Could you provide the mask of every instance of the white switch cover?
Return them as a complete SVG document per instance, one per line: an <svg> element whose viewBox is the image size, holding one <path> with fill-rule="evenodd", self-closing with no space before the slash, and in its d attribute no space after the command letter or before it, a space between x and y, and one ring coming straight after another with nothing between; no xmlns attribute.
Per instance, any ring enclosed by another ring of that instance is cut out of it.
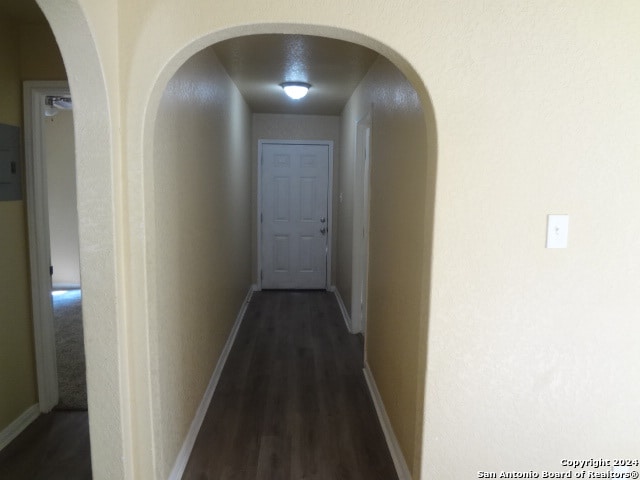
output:
<svg viewBox="0 0 640 480"><path fill-rule="evenodd" d="M569 215L559 215L549 214L547 221L547 231L546 248L567 248L568 242Z"/></svg>

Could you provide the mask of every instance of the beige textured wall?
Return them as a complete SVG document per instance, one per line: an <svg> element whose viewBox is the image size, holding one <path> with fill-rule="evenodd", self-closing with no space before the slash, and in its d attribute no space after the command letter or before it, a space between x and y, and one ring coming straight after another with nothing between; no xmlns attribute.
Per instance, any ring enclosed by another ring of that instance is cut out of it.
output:
<svg viewBox="0 0 640 480"><path fill-rule="evenodd" d="M628 380L639 376L640 261L637 252L640 222L632 206L640 203L637 133L640 129L640 98L636 95L640 61L636 52L640 18L640 4L631 0L586 0L579 2L521 1L469 2L465 0L423 1L401 5L387 0L311 1L302 10L294 0L280 0L263 5L195 0L148 0L144 2L77 0L88 17L55 15L54 0L48 0L67 62L84 104L76 106L87 126L79 133L79 161L98 168L81 170L80 214L83 274L97 266L92 305L86 316L91 332L105 331L98 345L89 345L90 360L103 360L102 371L89 365L95 478L150 478L153 444L147 442L149 401L145 400L154 371L144 365L146 352L163 346L147 332L154 300L145 296L145 245L157 241L146 219L141 178L155 174L149 167L154 135L149 128L165 84L185 58L206 45L234 35L265 32L324 34L362 43L393 60L413 84L425 106L431 100L437 123L437 183L431 287L420 292L424 325L428 318L428 344L421 342L418 349L427 353L424 435L421 478L454 479L476 477L478 469L554 469L562 457L621 457L637 455L639 383ZM559 251L544 250L545 215L560 212L571 213L570 248ZM79 28L85 36L87 43L69 42ZM113 148L100 156L92 144ZM126 195L118 186L126 181ZM91 91L101 94L89 101Z"/></svg>
<svg viewBox="0 0 640 480"><path fill-rule="evenodd" d="M60 51L48 25L32 24L25 24L20 26L20 65L22 80L67 80L65 67L60 54Z"/></svg>
<svg viewBox="0 0 640 480"><path fill-rule="evenodd" d="M0 370L0 432L25 410L37 402L37 392L35 380L35 370L28 270L27 237L24 201L2 202L0 204L0 286ZM19 63L19 29L8 21L0 20L0 102L0 123L21 126L21 89Z"/></svg>
<svg viewBox="0 0 640 480"><path fill-rule="evenodd" d="M640 57L633 52L640 26L640 4L632 1L590 2L497 2L485 10L480 4L442 5L430 12L448 27L433 36L439 48L425 50L425 69L438 121L438 184L426 399L424 473L430 478L468 478L480 470L561 470L562 458L613 458L639 455L640 416L632 413L640 403L640 383L628 380L640 376L640 303L636 294L640 289L640 218L633 207L640 203L640 148L636 137L640 127L640 97L637 93ZM545 250L546 214L570 213L569 249Z"/></svg>
<svg viewBox="0 0 640 480"><path fill-rule="evenodd" d="M21 125L22 111L20 75L19 34L19 26L9 19L3 18L0 21L0 53L3 67L0 71L0 103L0 122L11 125Z"/></svg>
<svg viewBox="0 0 640 480"><path fill-rule="evenodd" d="M250 284L251 213L250 112L240 93L226 74L212 49L195 55L172 77L162 98L156 126L154 152L154 201L156 241L149 260L154 264L157 313L151 328L158 342L152 352L157 370L152 398L155 421L157 454L159 462L156 478L167 478L195 414Z"/></svg>
<svg viewBox="0 0 640 480"><path fill-rule="evenodd" d="M424 386L419 344L421 337L421 294L423 290L423 261L425 257L425 213L427 162L427 143L424 112L417 93L398 69L386 59L380 57L373 65L350 99L343 112L343 163L341 189L344 193L343 205L350 206L340 218L340 252L349 252L349 267L352 246L353 182L356 122L371 111L371 178L368 300L365 345L367 360L407 463L416 478L419 464L422 411L419 395ZM351 291L350 284L338 287Z"/></svg>
<svg viewBox="0 0 640 480"><path fill-rule="evenodd" d="M44 146L46 153L47 186L49 219L49 229L51 249L51 265L54 267L52 281L54 287L61 287L80 286L79 245L75 165L75 148L73 126L73 112L69 110L61 110L57 115L45 119L43 123Z"/></svg>
<svg viewBox="0 0 640 480"><path fill-rule="evenodd" d="M0 431L13 421L25 410L37 402L37 396L29 274L28 240L24 189L22 201L0 202L0 303L0 328L3 333L0 337L0 425ZM22 81L29 79L48 80L64 79L64 68L51 31L46 25L21 25L13 20L3 18L0 22L0 116L0 122L22 127Z"/></svg>
<svg viewBox="0 0 640 480"><path fill-rule="evenodd" d="M332 244L332 273L331 286L335 283L337 272L340 268L337 249L337 211L339 207L338 176L340 161L340 117L336 116L313 115L259 114L253 113L252 118L252 200L253 204L252 233L252 273L254 283L257 278L257 184L258 140L265 139L288 140L333 140L333 200L332 227L333 231Z"/></svg>

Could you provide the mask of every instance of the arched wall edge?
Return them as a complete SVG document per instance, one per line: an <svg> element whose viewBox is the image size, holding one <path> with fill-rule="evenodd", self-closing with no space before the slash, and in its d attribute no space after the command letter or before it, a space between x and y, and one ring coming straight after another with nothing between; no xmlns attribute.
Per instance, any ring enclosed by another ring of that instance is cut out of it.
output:
<svg viewBox="0 0 640 480"><path fill-rule="evenodd" d="M130 462L131 443L129 435L128 388L124 335L123 292L124 288L121 207L122 196L118 190L118 162L114 154L113 120L103 67L90 24L78 0L37 0L54 34L63 58L74 103L74 123L76 150L76 170L80 240L80 255L83 292L83 318L86 352L89 417L92 452L92 467L95 478L132 478L127 466Z"/></svg>
<svg viewBox="0 0 640 480"><path fill-rule="evenodd" d="M142 134L142 158L143 164L142 189L145 193L144 211L146 238L155 238L154 225L152 221L154 214L151 200L154 190L153 180L155 124L162 96L170 80L184 63L198 52L219 42L241 36L260 34L299 34L321 36L352 42L369 48L390 60L403 74L416 90L424 110L427 140L427 167L425 213L425 253L423 261L421 315L422 321L419 335L420 355L420 370L424 375L419 381L416 393L418 404L424 414L426 395L426 372L432 271L433 241L435 222L435 204L438 148L436 118L434 107L424 81L414 68L408 58L375 38L364 33L328 25L314 24L276 23L242 25L210 32L192 40L175 51L157 73L145 104ZM423 419L416 429L416 463L412 469L419 474L422 470L424 445L422 445ZM149 241L145 247L147 255L153 256L153 245ZM153 281L153 271L146 271L146 281ZM153 325L148 323L148 333L150 337L154 335ZM146 266L153 265L153 262L145 261ZM148 298L153 298L153 293L149 292ZM151 323L152 315L146 316ZM152 431L148 436L153 437Z"/></svg>

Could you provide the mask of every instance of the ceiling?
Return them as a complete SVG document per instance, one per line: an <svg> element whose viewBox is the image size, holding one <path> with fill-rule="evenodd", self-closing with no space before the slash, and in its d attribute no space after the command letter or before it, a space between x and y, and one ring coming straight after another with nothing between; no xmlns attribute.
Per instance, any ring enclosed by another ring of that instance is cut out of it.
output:
<svg viewBox="0 0 640 480"><path fill-rule="evenodd" d="M236 84L254 113L284 113L330 115L339 115L354 90L378 56L376 52L352 43L321 37L301 35L269 34L238 37L217 44L212 47L227 71ZM290 100L279 85L285 81L299 81L311 84L308 95L300 100Z"/></svg>
<svg viewBox="0 0 640 480"><path fill-rule="evenodd" d="M46 23L46 20L41 10L34 0L0 0L0 16L12 19L20 23L32 24L35 23Z"/></svg>

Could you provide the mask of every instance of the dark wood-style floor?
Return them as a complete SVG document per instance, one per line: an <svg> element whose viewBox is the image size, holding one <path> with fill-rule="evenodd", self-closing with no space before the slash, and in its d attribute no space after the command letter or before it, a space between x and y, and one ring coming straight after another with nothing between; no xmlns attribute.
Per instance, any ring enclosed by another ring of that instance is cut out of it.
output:
<svg viewBox="0 0 640 480"><path fill-rule="evenodd" d="M398 479L363 377L362 343L358 337L347 332L334 296L326 292L291 292L263 291L254 294L218 385L183 477L189 480L291 479L338 480L358 479L377 480Z"/></svg>
<svg viewBox="0 0 640 480"><path fill-rule="evenodd" d="M201 429L183 478L194 480L267 480L351 480L395 480L397 476L364 381L362 371L362 337L348 334L333 294L324 292L255 292ZM41 416L0 453L0 479L21 480L91 480L90 446L87 413L58 411Z"/></svg>
<svg viewBox="0 0 640 480"><path fill-rule="evenodd" d="M89 433L87 412L75 411L55 411L39 417L6 447L0 453L0 480L88 480L92 478L91 467Z"/></svg>

